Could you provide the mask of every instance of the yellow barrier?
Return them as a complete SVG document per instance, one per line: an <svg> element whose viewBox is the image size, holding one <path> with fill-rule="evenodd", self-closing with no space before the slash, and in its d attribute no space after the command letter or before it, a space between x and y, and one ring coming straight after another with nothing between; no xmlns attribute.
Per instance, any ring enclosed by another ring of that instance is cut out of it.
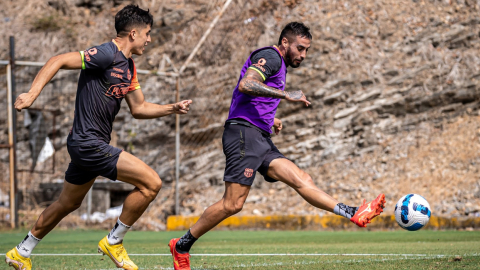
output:
<svg viewBox="0 0 480 270"><path fill-rule="evenodd" d="M270 216L233 216L228 218L215 227L221 229L265 229L288 230L311 229L311 230L322 229L326 230L331 229L357 229L357 227L347 219L339 216L329 215L321 217L314 215L303 216L295 215L274 215ZM432 217L425 228L434 229L464 229L469 228L476 229L480 229L480 218L468 218L462 219L454 218ZM167 231L184 230L189 229L200 218L196 216L191 217L177 216L169 216L167 220ZM369 229L392 229L399 228L393 215L383 215L374 219L368 226Z"/></svg>

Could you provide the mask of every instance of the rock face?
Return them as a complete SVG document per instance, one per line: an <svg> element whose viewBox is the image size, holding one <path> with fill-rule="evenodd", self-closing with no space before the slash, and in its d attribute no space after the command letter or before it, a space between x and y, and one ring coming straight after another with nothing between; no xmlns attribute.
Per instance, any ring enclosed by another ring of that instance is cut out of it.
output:
<svg viewBox="0 0 480 270"><path fill-rule="evenodd" d="M235 1L225 13L180 79L181 99L193 99L194 103L189 116L181 116L181 210L184 215L197 215L223 195L223 171L225 162L221 147L222 125L227 116L232 91L238 79L239 70L249 53L257 47L276 43L282 27L290 21L301 21L310 26L314 38L306 59L300 68L290 69L287 78L287 89L302 89L312 104L308 109L299 104L282 101L276 115L283 121L284 130L272 140L286 156L311 175L320 188L346 204L357 205L364 198L371 199L381 192L386 194L388 202L386 211L392 211L397 199L407 193L417 193L427 198L435 215L452 216L480 216L480 175L478 171L480 140L478 109L480 105L480 37L479 2L470 0L454 1L312 1L279 1ZM121 1L52 1L47 4L22 0L8 3L0 15L4 17L0 24L11 34L17 34L17 60L44 61L55 54L83 49L107 41L114 36L113 16L123 5ZM151 43L143 56L135 58L137 68L153 70L172 71L171 62L178 69L183 63L223 4L200 0L186 3L175 1L152 1L150 9L155 19ZM144 121L133 120L125 103L114 124L113 144L135 154L157 171L165 183L164 189L148 211L149 217L162 221L173 212L174 146L175 117ZM76 73L60 72L48 90L52 95L36 102L57 112L55 131L50 127L50 137L55 133L56 163L54 176L23 176L24 187L29 177L48 182L60 177L69 160L65 148L65 138L72 121ZM281 183L269 184L258 175L242 213L259 215L272 214L326 214L305 203L293 190ZM175 79L141 75L140 80L147 100L162 104L174 102ZM19 129L20 161L29 165L28 131ZM26 92L37 69L24 69L16 76L21 79L17 90ZM0 58L6 59L8 55L6 40L0 40ZM1 139L6 138L6 122L0 116ZM3 169L7 167L8 156L0 155Z"/></svg>

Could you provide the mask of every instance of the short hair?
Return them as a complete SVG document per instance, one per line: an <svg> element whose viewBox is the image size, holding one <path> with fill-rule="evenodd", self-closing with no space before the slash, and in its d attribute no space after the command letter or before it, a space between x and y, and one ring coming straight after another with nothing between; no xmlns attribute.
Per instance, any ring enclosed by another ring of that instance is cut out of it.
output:
<svg viewBox="0 0 480 270"><path fill-rule="evenodd" d="M153 26L153 17L150 13L149 10L145 10L141 9L138 5L127 5L115 15L115 28L118 36L123 35L129 32L136 27L142 27L148 25Z"/></svg>
<svg viewBox="0 0 480 270"><path fill-rule="evenodd" d="M292 41L292 38L297 36L304 37L308 38L308 39L312 40L312 36L310 32L310 28L303 24L304 23L296 22L290 22L285 26L280 35L279 42L278 40L278 45L281 45L282 40L285 36L289 41Z"/></svg>

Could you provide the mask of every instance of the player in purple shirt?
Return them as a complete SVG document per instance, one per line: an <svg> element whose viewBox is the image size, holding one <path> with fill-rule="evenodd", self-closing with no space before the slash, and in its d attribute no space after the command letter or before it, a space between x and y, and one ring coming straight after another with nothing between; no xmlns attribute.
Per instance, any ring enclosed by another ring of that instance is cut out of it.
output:
<svg viewBox="0 0 480 270"><path fill-rule="evenodd" d="M305 58L310 47L312 37L307 26L301 23L291 22L283 29L277 46L261 48L253 52L246 61L241 71L239 80L234 90L228 119L225 124L225 129L222 140L224 153L226 157L226 165L224 177L225 185L225 192L221 200L206 209L200 218L183 237L170 240L169 245L174 261L174 270L185 270L190 268L189 250L197 239L228 217L240 212L247 197L257 171L261 173L266 181L271 182L281 181L291 187L311 205L347 218L359 226L363 227L382 212L385 204L385 197L382 193L373 201L367 204L363 203L360 207L353 207L340 203L332 197L318 188L310 176L281 154L271 140L270 135L272 126L277 134L282 130L282 122L274 116L281 99L293 102L303 102L307 107L310 103L301 90L285 91L287 67L298 68Z"/></svg>
<svg viewBox="0 0 480 270"><path fill-rule="evenodd" d="M66 172L63 189L58 200L45 209L31 230L22 242L6 254L6 262L17 269L31 269L30 254L41 239L45 236L67 215L78 208L97 177L101 176L114 180L119 180L136 186L124 201L122 212L111 232L98 243L98 251L109 256L118 268L129 269L139 269L130 259L123 246L123 239L128 230L138 219L157 195L163 183L155 171L138 158L118 148L109 145L113 122L120 108L122 100L126 99L132 115L137 119L151 119L173 114L186 114L192 101L187 100L174 104L162 105L146 102L138 81L132 55L142 55L146 45L151 41L150 34L153 18L150 12L129 4L115 15L116 38L111 41L84 51L67 53L53 57L47 62L36 77L29 92L21 94L15 102L15 108L20 111L31 106L44 87L60 69L81 69L77 91L73 126L67 140L67 149L72 159Z"/></svg>

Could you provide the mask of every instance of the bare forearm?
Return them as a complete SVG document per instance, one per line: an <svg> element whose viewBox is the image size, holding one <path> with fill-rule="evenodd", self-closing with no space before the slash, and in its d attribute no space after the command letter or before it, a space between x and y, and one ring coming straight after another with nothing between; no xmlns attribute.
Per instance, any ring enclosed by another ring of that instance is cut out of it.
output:
<svg viewBox="0 0 480 270"><path fill-rule="evenodd" d="M56 57L53 57L43 66L35 78L32 84L31 88L28 93L34 95L32 96L36 99L41 92L45 86L55 75L61 67L61 64Z"/></svg>
<svg viewBox="0 0 480 270"><path fill-rule="evenodd" d="M36 99L45 86L55 75L59 69L80 69L82 65L81 57L79 52L71 52L55 56L49 59L39 72L35 78L30 89L29 94L33 96Z"/></svg>
<svg viewBox="0 0 480 270"><path fill-rule="evenodd" d="M134 111L132 111L132 115L137 119L150 119L157 118L169 115L174 113L174 104L162 105L146 102L141 106L139 107Z"/></svg>
<svg viewBox="0 0 480 270"><path fill-rule="evenodd" d="M254 96L265 97L270 97L284 99L286 94L284 91L271 87L268 86L263 83L253 79L245 78L240 82L239 89L240 92Z"/></svg>

